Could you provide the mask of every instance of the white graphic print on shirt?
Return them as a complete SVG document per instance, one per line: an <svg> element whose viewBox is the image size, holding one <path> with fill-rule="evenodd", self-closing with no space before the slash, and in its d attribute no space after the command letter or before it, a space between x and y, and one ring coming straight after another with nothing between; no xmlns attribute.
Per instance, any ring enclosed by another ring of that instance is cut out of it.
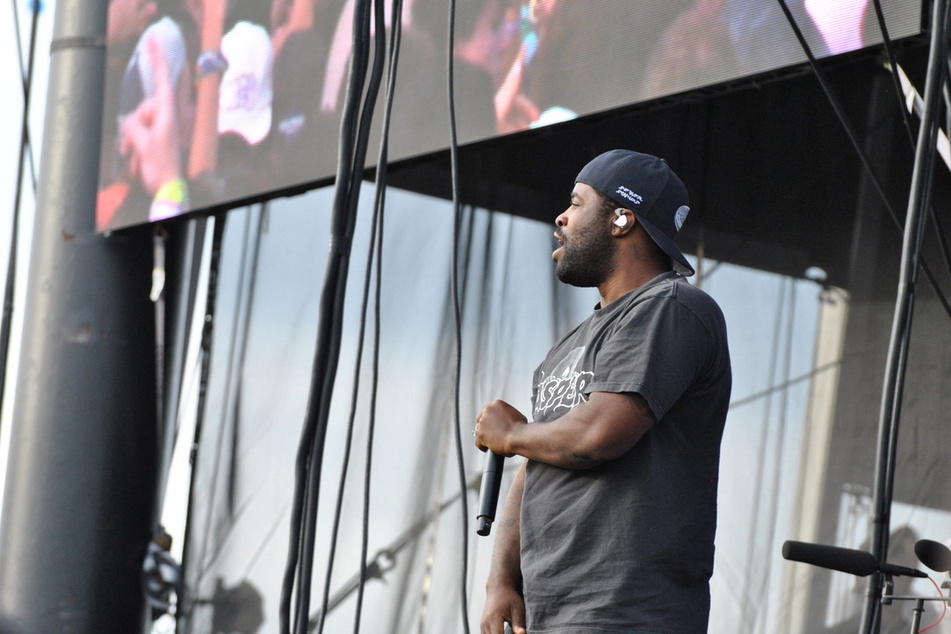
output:
<svg viewBox="0 0 951 634"><path fill-rule="evenodd" d="M553 367L551 374L547 375L542 372L536 387L536 397L534 407L534 418L540 418L540 414L548 412L546 419L551 419L554 413L562 414L570 410L580 403L587 401L586 391L594 376L593 372L581 370L577 367L583 357L586 348L582 346L574 349L563 359Z"/></svg>

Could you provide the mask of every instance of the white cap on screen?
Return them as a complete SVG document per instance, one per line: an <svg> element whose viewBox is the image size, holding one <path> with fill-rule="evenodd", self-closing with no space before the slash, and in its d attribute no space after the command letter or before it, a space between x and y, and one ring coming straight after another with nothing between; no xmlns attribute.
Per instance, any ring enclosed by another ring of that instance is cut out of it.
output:
<svg viewBox="0 0 951 634"><path fill-rule="evenodd" d="M263 27L242 20L223 36L221 46L223 55L229 64L222 77L219 98L218 132L223 133L233 132L241 136L252 146L260 142L267 136L271 126L273 93L272 84L273 55L269 36Z"/></svg>

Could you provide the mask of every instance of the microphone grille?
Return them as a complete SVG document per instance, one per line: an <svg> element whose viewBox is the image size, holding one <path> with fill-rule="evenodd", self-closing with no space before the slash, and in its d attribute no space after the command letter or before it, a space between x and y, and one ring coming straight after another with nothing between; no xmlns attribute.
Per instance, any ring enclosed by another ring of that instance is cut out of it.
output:
<svg viewBox="0 0 951 634"><path fill-rule="evenodd" d="M932 540L922 539L915 543L914 550L916 555L921 562L929 568L937 572L947 572L951 571L951 549L940 543Z"/></svg>

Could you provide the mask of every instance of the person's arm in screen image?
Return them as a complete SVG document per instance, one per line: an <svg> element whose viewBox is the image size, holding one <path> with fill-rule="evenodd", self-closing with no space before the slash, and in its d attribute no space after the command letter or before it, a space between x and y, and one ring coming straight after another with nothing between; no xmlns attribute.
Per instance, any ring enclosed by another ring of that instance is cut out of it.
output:
<svg viewBox="0 0 951 634"><path fill-rule="evenodd" d="M325 113L333 113L337 111L340 93L349 60L352 45L351 38L354 6L352 0L347 0L341 11L333 35L330 46L324 78L324 82L320 102L321 111Z"/></svg>
<svg viewBox="0 0 951 634"><path fill-rule="evenodd" d="M108 6L106 41L106 81L107 91L104 95L103 114L103 139L100 158L100 188L97 205L97 227L103 228L113 220L126 199L130 188L116 155L120 134L118 123L119 98L118 93L126 67L141 35L154 20L158 11L156 3L150 0L110 0Z"/></svg>
<svg viewBox="0 0 951 634"><path fill-rule="evenodd" d="M527 129L540 115L539 109L521 91L525 63L526 51L523 46L517 54L502 83L496 92L494 99L497 127L497 132L504 134Z"/></svg>
<svg viewBox="0 0 951 634"><path fill-rule="evenodd" d="M314 27L314 0L273 0L271 11L271 28L273 54L276 59L288 37L295 32L308 30Z"/></svg>
<svg viewBox="0 0 951 634"><path fill-rule="evenodd" d="M158 8L155 2L150 0L110 0L108 7L107 28L107 71L111 73L122 73L138 38L155 19L158 13Z"/></svg>
<svg viewBox="0 0 951 634"><path fill-rule="evenodd" d="M527 74L531 73L530 67L540 47L558 45L547 40L545 32L546 27L557 7L559 0L538 0L521 6L519 12L519 32L521 36L521 44L515 56L494 96L494 102L498 132L504 134L526 129L541 116L541 109L526 93L524 86Z"/></svg>
<svg viewBox="0 0 951 634"><path fill-rule="evenodd" d="M149 0L110 0L108 8L107 37L107 42L110 47L134 41L141 35L149 24L155 19L158 9L156 3Z"/></svg>
<svg viewBox="0 0 951 634"><path fill-rule="evenodd" d="M149 220L158 220L180 214L187 208L187 184L183 177L175 94L168 63L161 47L156 40L150 38L147 42L147 50L155 76L155 94L142 102L125 120L122 127L120 149L123 155L128 157L129 175L140 181L148 194L153 197L149 215Z"/></svg>
<svg viewBox="0 0 951 634"><path fill-rule="evenodd" d="M195 119L193 129L188 168L188 179L192 180L213 175L216 168L217 158L217 137L220 81L224 68L215 68L210 66L199 70L196 78L197 90ZM201 0L200 48L199 59L211 59L215 54L219 60L227 5L227 0Z"/></svg>
<svg viewBox="0 0 951 634"><path fill-rule="evenodd" d="M859 49L864 45L863 38L863 25L868 7L868 0L805 0L804 5L805 11L822 36L831 55Z"/></svg>
<svg viewBox="0 0 951 634"><path fill-rule="evenodd" d="M702 82L704 77L740 73L741 65L731 41L730 27L721 2L717 0L698 0L694 5L677 17L661 36L659 43L648 59L643 81L639 89L639 98L648 99L679 91Z"/></svg>

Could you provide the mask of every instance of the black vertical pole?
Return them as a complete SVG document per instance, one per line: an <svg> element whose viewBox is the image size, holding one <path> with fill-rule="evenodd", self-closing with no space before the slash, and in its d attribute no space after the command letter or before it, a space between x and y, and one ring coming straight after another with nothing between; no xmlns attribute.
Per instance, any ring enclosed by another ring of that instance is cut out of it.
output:
<svg viewBox="0 0 951 634"><path fill-rule="evenodd" d="M947 37L949 0L933 0L931 25L931 40L924 98L924 105L915 153L915 161L905 222L899 285L888 353L880 414L873 510L872 554L880 561L886 561L889 543L890 517L895 475L897 444L903 389L915 301L915 293L924 229L930 204L938 125L938 114L948 47ZM870 576L861 633L876 634L880 631L882 574L876 573Z"/></svg>
<svg viewBox="0 0 951 634"><path fill-rule="evenodd" d="M143 229L106 238L96 234L94 226L104 68L107 0L58 0L54 29L40 178L24 313L24 328L11 427L10 453L0 531L0 614L20 624L25 632L128 633L143 632L147 616L140 581L142 560L150 534L156 463L154 321L148 295L151 271L150 229Z"/></svg>

